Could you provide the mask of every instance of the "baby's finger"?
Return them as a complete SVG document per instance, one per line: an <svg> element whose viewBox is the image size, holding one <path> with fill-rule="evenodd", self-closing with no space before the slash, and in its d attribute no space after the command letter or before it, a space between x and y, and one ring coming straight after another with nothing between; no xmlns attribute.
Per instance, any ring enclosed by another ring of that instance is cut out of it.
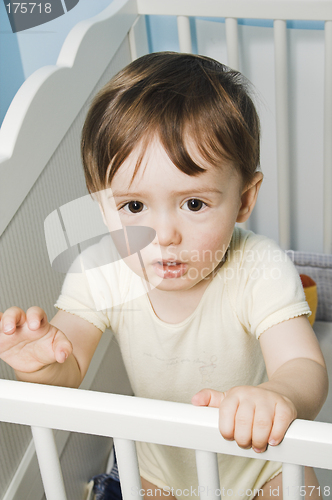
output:
<svg viewBox="0 0 332 500"><path fill-rule="evenodd" d="M276 405L274 420L272 428L268 441L271 446L279 444L282 440L288 428L291 423L297 416L295 407L285 405L280 403Z"/></svg>
<svg viewBox="0 0 332 500"><path fill-rule="evenodd" d="M250 448L252 444L252 432L254 417L255 409L255 405L252 401L248 399L244 399L238 407L235 418L235 428L234 437L238 445L243 448Z"/></svg>
<svg viewBox="0 0 332 500"><path fill-rule="evenodd" d="M228 440L234 440L235 422L235 418L236 414L239 404L239 399L236 395L232 394L227 394L227 396L222 402L219 409L219 429L223 437Z"/></svg>
<svg viewBox="0 0 332 500"><path fill-rule="evenodd" d="M6 310L3 314L1 320L1 326L3 333L8 334L12 334L16 331L16 327L23 325L26 319L25 312L19 308L14 306Z"/></svg>
<svg viewBox="0 0 332 500"><path fill-rule="evenodd" d="M206 406L218 408L225 397L225 393L223 392L218 391L210 389L203 389L194 395L191 402L195 405L198 406Z"/></svg>
<svg viewBox="0 0 332 500"><path fill-rule="evenodd" d="M44 310L37 306L33 306L28 309L26 314L26 318L28 325L29 329L34 331L37 330L46 323L47 323L47 316Z"/></svg>
<svg viewBox="0 0 332 500"><path fill-rule="evenodd" d="M65 362L68 357L72 352L73 348L71 343L64 334L60 331L58 331L54 339L53 344L53 349L55 358L58 363L62 363Z"/></svg>
<svg viewBox="0 0 332 500"><path fill-rule="evenodd" d="M254 451L259 453L265 451L267 446L268 441L273 423L274 413L270 411L266 408L256 408L254 418L252 433L252 447Z"/></svg>

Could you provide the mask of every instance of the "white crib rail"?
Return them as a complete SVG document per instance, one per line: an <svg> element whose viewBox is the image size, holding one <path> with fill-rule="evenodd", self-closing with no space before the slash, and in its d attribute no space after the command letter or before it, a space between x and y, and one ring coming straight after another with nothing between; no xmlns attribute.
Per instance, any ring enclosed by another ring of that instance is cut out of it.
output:
<svg viewBox="0 0 332 500"><path fill-rule="evenodd" d="M192 45L191 38L190 23L189 18L186 16L177 16L178 34L180 51L184 53L192 53Z"/></svg>
<svg viewBox="0 0 332 500"><path fill-rule="evenodd" d="M116 451L117 459L122 495L125 500L131 498L139 500L143 498L138 494L141 487L141 483L138 466L138 462L136 452L135 443L134 441L116 437L114 437L114 443ZM131 481L127 481L129 477Z"/></svg>
<svg viewBox="0 0 332 500"><path fill-rule="evenodd" d="M199 486L201 487L200 496L201 500L220 499L221 497L220 491L220 486L218 466L218 462L216 453L200 450L196 450L196 460L198 479ZM203 489L203 485L208 486Z"/></svg>
<svg viewBox="0 0 332 500"><path fill-rule="evenodd" d="M139 490L140 484L134 441L151 442L197 450L197 461L201 498L217 498L219 485L215 454L219 453L284 462L284 487L294 495L291 500L299 500L301 496L298 481L302 480L302 466L308 466L332 469L332 424L297 420L292 423L282 443L276 447L269 447L259 458L254 451L241 449L236 443L224 440L218 431L218 409L192 406L184 404L146 399L103 393L4 380L0 380L0 421L32 426L47 500L66 500L61 473L51 429L57 429L104 436L114 437L118 460L120 476L122 480L124 500L133 499L133 491ZM207 496L206 481L210 481L209 490L213 496ZM204 460L208 460L208 466L204 465Z"/></svg>
<svg viewBox="0 0 332 500"><path fill-rule="evenodd" d="M325 21L325 68L324 97L324 253L332 253L332 21Z"/></svg>
<svg viewBox="0 0 332 500"><path fill-rule="evenodd" d="M287 28L285 20L274 20L274 27L275 65L275 87L276 109L276 131L277 153L278 189L279 225L279 242L282 248L287 249L291 248L290 235L290 158L288 100L288 73L287 68L288 64L287 51Z"/></svg>
<svg viewBox="0 0 332 500"><path fill-rule="evenodd" d="M228 61L228 66L236 70L240 70L239 58L238 35L238 24L237 19L233 18L226 18L225 22L226 32L227 53Z"/></svg>
<svg viewBox="0 0 332 500"><path fill-rule="evenodd" d="M144 441L195 449L202 498L218 498L217 488L219 484L216 453L259 458L252 450L243 450L234 443L223 440L218 429L218 409L199 408L188 405L94 392L0 380L0 421L17 423L31 426L45 489L47 500L67 500L52 430L57 429L114 437L124 500L133 499L133 491L139 490L140 482L134 441ZM332 2L324 0L308 0L304 2L289 0L223 0L215 2L196 0L169 0L163 3L152 0L137 0L137 10L135 2L115 2L111 9L123 8L128 30L138 14L161 14L178 16L180 51L192 52L189 16L226 17L228 65L240 70L237 28L237 17L275 19L276 87L278 117L277 145L278 143L280 246L289 248L290 235L289 210L283 208L289 205L289 168L287 82L287 60L286 19L325 20L324 173L324 252L332 253ZM302 497L299 486L303 483L303 466L309 466L332 469L332 424L296 420L291 426L279 447L270 447L260 457L264 459L283 462L283 487L289 489L288 500L298 500ZM212 492L212 496L204 488L208 483Z"/></svg>
<svg viewBox="0 0 332 500"><path fill-rule="evenodd" d="M47 499L48 500L67 500L57 449L52 429L45 427L39 427L31 426L39 467L41 474Z"/></svg>

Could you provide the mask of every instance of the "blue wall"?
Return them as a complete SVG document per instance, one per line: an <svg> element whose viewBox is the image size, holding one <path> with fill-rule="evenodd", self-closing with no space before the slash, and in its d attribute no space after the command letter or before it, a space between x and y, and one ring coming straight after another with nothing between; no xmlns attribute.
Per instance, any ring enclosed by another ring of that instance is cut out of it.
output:
<svg viewBox="0 0 332 500"><path fill-rule="evenodd" d="M80 21L94 16L106 8L113 0L80 0L74 8L60 17L42 25L16 33L12 32L4 1L0 0L0 124L1 124L12 100L17 91L24 81L35 71L44 65L55 65L64 41L71 29ZM64 7L66 3L62 2Z"/></svg>

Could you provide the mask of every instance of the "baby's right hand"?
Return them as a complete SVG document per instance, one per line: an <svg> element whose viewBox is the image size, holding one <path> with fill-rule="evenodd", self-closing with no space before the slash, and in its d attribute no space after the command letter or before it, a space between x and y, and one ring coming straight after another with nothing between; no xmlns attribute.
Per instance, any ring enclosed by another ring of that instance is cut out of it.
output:
<svg viewBox="0 0 332 500"><path fill-rule="evenodd" d="M40 307L30 307L26 313L21 309L17 307L12 307L0 314L0 358L16 370L21 372L30 373L37 371L45 366L56 362L63 363L72 352L72 344L60 330L54 326L48 323L46 314Z"/></svg>

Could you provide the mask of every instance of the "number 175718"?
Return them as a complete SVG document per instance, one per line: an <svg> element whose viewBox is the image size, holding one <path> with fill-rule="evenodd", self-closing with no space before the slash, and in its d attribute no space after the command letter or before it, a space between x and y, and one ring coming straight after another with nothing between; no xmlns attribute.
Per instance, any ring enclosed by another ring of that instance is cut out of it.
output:
<svg viewBox="0 0 332 500"><path fill-rule="evenodd" d="M40 13L40 15L43 11L46 13L51 13L51 3L45 3L45 5L35 3L19 2L14 2L11 4L7 4L6 6L8 9L8 13L11 14L21 13L24 14L26 13L31 14L35 11L35 13Z"/></svg>

